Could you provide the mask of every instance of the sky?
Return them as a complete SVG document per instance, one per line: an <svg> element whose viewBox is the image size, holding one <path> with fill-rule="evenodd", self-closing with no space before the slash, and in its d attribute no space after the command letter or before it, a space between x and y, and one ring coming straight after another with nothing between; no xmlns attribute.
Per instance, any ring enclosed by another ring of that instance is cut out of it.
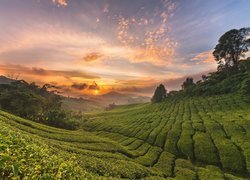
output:
<svg viewBox="0 0 250 180"><path fill-rule="evenodd" d="M35 82L41 85L47 83L54 85L63 95L74 96L83 96L87 94L102 94L112 91L141 95L151 96L156 86L161 83L165 85L168 91L179 89L185 77L191 76L197 79L202 75L216 70L217 65L212 56L212 52L220 36L230 29L246 27L250 27L250 0L244 0L147 0L13 0L0 0L0 74L11 77L25 80L29 82Z"/></svg>

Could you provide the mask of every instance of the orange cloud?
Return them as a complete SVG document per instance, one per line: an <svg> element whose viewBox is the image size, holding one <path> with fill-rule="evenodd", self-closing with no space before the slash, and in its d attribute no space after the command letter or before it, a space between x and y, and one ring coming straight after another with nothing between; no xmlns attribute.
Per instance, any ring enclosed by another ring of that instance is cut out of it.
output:
<svg viewBox="0 0 250 180"><path fill-rule="evenodd" d="M129 86L133 85L134 86L142 86L155 84L158 82L154 79L150 78L140 78L142 79L137 78L139 79L125 80L117 80L116 83L120 85Z"/></svg>
<svg viewBox="0 0 250 180"><path fill-rule="evenodd" d="M101 88L95 81L101 80L100 79L100 77L95 75L89 74L81 71L77 71L71 70L72 71L57 70L53 70L45 69L37 67L28 67L20 65L1 65L0 63L0 74L14 78L21 79L23 79L28 82L35 82L39 85L50 84L54 85L52 86L57 90L61 90L58 93L65 95L75 95L92 94L97 90L101 90ZM85 82L86 83L81 83L81 82Z"/></svg>
<svg viewBox="0 0 250 180"><path fill-rule="evenodd" d="M136 49L135 54L134 52L130 58L133 61L138 62L151 62L154 64L167 64L170 62L166 62L166 59L169 60L173 58L177 44L169 35L170 28L168 24L168 18L172 15L176 8L176 3L169 1L162 1L164 9L155 13L154 17L159 19L155 21L160 23L155 23L150 19L142 17L138 17L126 18L120 15L118 21L117 33L116 37L122 45L130 49Z"/></svg>
<svg viewBox="0 0 250 180"><path fill-rule="evenodd" d="M71 89L72 88L79 90L83 90L87 88L89 86L85 83L74 83L71 85Z"/></svg>
<svg viewBox="0 0 250 180"><path fill-rule="evenodd" d="M45 79L47 77L52 79L56 77L59 77L67 79L75 78L92 79L98 79L101 77L94 75L93 75L80 71L75 71L53 70L47 70L42 68L34 67L31 68L29 67L18 65L0 65L0 73L4 74L8 74L19 73L21 77L28 77L28 80L33 80L31 79L35 77L34 76Z"/></svg>
<svg viewBox="0 0 250 180"><path fill-rule="evenodd" d="M91 85L89 85L88 89L91 90L100 90L100 88L98 84L94 81Z"/></svg>
<svg viewBox="0 0 250 180"><path fill-rule="evenodd" d="M215 61L212 53L214 51L205 51L207 52L203 52L198 54L190 60L195 61L197 61L197 64L204 63L211 63Z"/></svg>
<svg viewBox="0 0 250 180"><path fill-rule="evenodd" d="M97 60L101 58L102 57L104 56L100 53L96 52L91 52L93 53L89 53L83 57L83 60L87 62L89 62Z"/></svg>
<svg viewBox="0 0 250 180"><path fill-rule="evenodd" d="M150 62L154 64L172 64L170 63L172 62L164 60L167 58L173 57L174 53L174 49L160 46L154 46L156 47L152 47L144 49L143 48L141 49L136 50L135 54L131 58L132 60L133 58L135 62L141 62L146 61Z"/></svg>
<svg viewBox="0 0 250 180"><path fill-rule="evenodd" d="M68 4L67 5L67 0L53 0L53 3L57 4L59 6L67 6Z"/></svg>

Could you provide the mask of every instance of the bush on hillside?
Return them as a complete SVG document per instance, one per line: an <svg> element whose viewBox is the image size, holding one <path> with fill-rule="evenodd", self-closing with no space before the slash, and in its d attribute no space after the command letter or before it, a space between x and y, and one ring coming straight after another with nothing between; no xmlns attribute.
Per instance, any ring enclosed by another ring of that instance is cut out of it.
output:
<svg viewBox="0 0 250 180"><path fill-rule="evenodd" d="M161 102L166 98L166 92L167 92L163 84L160 84L156 89L154 94L151 100L153 104L154 103Z"/></svg>
<svg viewBox="0 0 250 180"><path fill-rule="evenodd" d="M69 114L61 109L61 97L48 90L49 85L45 85L42 87L37 86L34 82L30 84L26 82L21 80L22 81L14 81L9 84L0 84L0 108L4 110L24 118L50 125L57 127L69 129L74 129L78 126L75 120L73 121Z"/></svg>
<svg viewBox="0 0 250 180"><path fill-rule="evenodd" d="M184 81L182 85L182 89L186 89L195 85L195 84L192 77L187 77L185 81Z"/></svg>

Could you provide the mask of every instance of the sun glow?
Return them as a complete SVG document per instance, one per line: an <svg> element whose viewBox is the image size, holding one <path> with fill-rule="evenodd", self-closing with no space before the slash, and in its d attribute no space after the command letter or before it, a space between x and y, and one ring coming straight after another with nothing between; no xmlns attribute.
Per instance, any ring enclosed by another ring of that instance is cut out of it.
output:
<svg viewBox="0 0 250 180"><path fill-rule="evenodd" d="M99 94L99 90L95 90L94 93L96 95L98 95Z"/></svg>

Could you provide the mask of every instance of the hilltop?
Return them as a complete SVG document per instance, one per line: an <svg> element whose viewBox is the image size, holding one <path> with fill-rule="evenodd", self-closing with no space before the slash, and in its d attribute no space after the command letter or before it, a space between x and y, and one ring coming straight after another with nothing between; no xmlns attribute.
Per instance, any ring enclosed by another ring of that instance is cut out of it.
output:
<svg viewBox="0 0 250 180"><path fill-rule="evenodd" d="M11 84L9 83L16 81L10 78L8 78L4 76L0 76L0 84Z"/></svg>
<svg viewBox="0 0 250 180"><path fill-rule="evenodd" d="M93 97L96 101L99 101L105 103L105 105L107 105L113 103L118 104L116 105L132 104L141 103L150 102L150 97L137 95L133 94L127 94L121 93L114 91L112 91L105 94L99 96Z"/></svg>

